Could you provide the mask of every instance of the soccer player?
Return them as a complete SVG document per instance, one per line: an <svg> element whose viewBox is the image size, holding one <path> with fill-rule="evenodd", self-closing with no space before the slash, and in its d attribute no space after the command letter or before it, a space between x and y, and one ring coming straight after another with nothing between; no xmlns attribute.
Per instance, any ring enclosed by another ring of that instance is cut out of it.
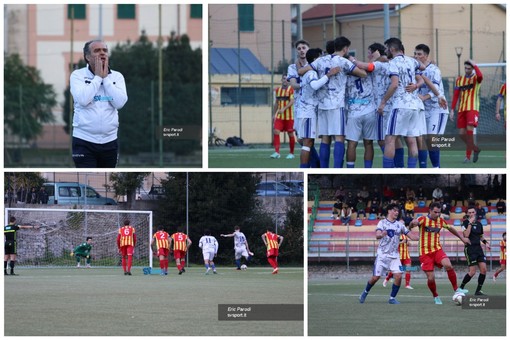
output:
<svg viewBox="0 0 510 340"><path fill-rule="evenodd" d="M14 216L10 216L8 225L4 226L4 275L9 275L7 272L8 263L10 270L10 275L18 275L14 273L14 269L17 257L17 231L20 229L37 229L39 226L27 225L16 225L16 219Z"/></svg>
<svg viewBox="0 0 510 340"><path fill-rule="evenodd" d="M254 254L249 250L249 246L246 238L244 234L240 230L239 226L234 226L234 232L230 234L221 234L220 237L234 237L235 261L237 267L236 270L241 270L241 257L245 257L247 265L251 259L251 257Z"/></svg>
<svg viewBox="0 0 510 340"><path fill-rule="evenodd" d="M170 248L169 235L165 230L164 226L159 226L157 232L153 236L151 243L151 249L156 242L156 251L154 252L159 258L161 273L160 275L168 275L168 269Z"/></svg>
<svg viewBox="0 0 510 340"><path fill-rule="evenodd" d="M430 48L424 44L420 44L415 47L414 56L417 60L425 66L422 76L426 80L430 80L432 84L429 87L426 83L419 88L419 97L423 102L425 109L426 131L426 144L426 148L419 148L418 153L419 162L421 169L427 166L427 149L433 168L440 168L440 149L436 147L432 147L432 139L434 136L443 135L445 130L449 112L447 106L441 104L446 102L442 80L441 72L438 67L429 60ZM439 92L440 96L438 98L434 93L434 89Z"/></svg>
<svg viewBox="0 0 510 340"><path fill-rule="evenodd" d="M314 145L315 138L317 137L317 110L319 101L317 95L317 90L324 86L330 78L339 71L337 68L329 70L329 72L319 79L316 71L311 69L304 74L301 78L300 102L299 105L300 108L296 118L296 129L301 139L302 146L300 156L300 168L311 168L310 153ZM308 63L311 63L321 55L321 49L309 49L306 54Z"/></svg>
<svg viewBox="0 0 510 340"><path fill-rule="evenodd" d="M206 270L205 274L208 275L211 269L213 270L213 274L217 274L217 273L213 259L217 255L218 249L218 243L215 237L211 236L211 232L208 230L204 230L204 236L201 237L199 241L199 246L202 250Z"/></svg>
<svg viewBox="0 0 510 340"><path fill-rule="evenodd" d="M294 89L289 84L286 74L283 74L281 79L282 85L275 89L275 101L273 110L274 114L273 144L274 144L275 151L270 157L276 159L280 158L280 134L282 131L287 133L289 137L290 154L285 158L290 159L294 158L295 139L294 132Z"/></svg>
<svg viewBox="0 0 510 340"><path fill-rule="evenodd" d="M349 168L354 168L356 159L356 150L359 140L363 139L364 149L364 168L372 168L374 154L373 141L377 139L377 114L374 100L373 81L371 73L375 68L374 63L369 63L365 70L368 72L368 76L363 78L352 75L348 75L346 86L347 115L346 136L348 143L346 166ZM357 61L352 56L348 59L357 66Z"/></svg>
<svg viewBox="0 0 510 340"><path fill-rule="evenodd" d="M77 263L76 267L79 268L80 266L81 259L82 257L86 259L86 268L91 268L91 261L90 254L92 247L92 236L91 238L90 236L86 238L86 242L84 242L78 245L70 255L75 257Z"/></svg>
<svg viewBox="0 0 510 340"><path fill-rule="evenodd" d="M433 296L435 304L443 304L438 295L435 281L434 266L441 268L445 268L448 278L454 291L466 294L468 291L458 287L457 282L457 275L448 257L442 248L440 241L440 233L443 228L448 230L465 244L469 244L469 239L465 238L461 235L441 217L441 204L438 202L432 202L429 207L429 214L426 216L421 216L411 221L410 228L419 227L419 258L422 270L426 273L427 279L427 285Z"/></svg>
<svg viewBox="0 0 510 340"><path fill-rule="evenodd" d="M130 225L130 221L126 219L123 227L119 228L119 232L117 238L117 245L120 253L122 257L122 264L124 275L132 275L131 272L134 250L136 243L136 236L135 229Z"/></svg>
<svg viewBox="0 0 510 340"><path fill-rule="evenodd" d="M185 271L186 254L188 249L192 242L189 238L184 232L183 228L179 227L176 233L172 234L170 240L170 249L173 249L174 257L176 264L176 266L179 271L178 275L182 275Z"/></svg>
<svg viewBox="0 0 510 340"><path fill-rule="evenodd" d="M388 125L385 138L385 146L383 160L383 168L395 168L395 151L396 141L400 136L404 136L408 149L408 168L416 168L418 152L416 140L418 136L417 125L422 104L414 91L407 91L411 87L415 87L415 91L423 81L420 74L419 67L419 63L414 59L404 55L404 48L401 41L397 38L391 38L385 41L386 53L390 59L389 65L391 82L379 105L378 110L379 114L383 114L385 106L390 98L392 98L392 106L390 114L388 118Z"/></svg>
<svg viewBox="0 0 510 340"><path fill-rule="evenodd" d="M268 262L272 266L273 270L272 274L278 274L278 261L277 263L278 252L284 238L274 232L272 228L267 228L267 232L262 235L261 237L267 249L266 253Z"/></svg>
<svg viewBox="0 0 510 340"><path fill-rule="evenodd" d="M493 281L496 281L498 275L506 269L506 233L505 231L502 235L502 239L500 242L500 263L501 267L495 272L493 277Z"/></svg>
<svg viewBox="0 0 510 340"><path fill-rule="evenodd" d="M469 269L462 282L459 288L464 289L465 285L469 282L476 272L476 265L479 269L478 284L474 295L485 295L481 290L486 277L487 270L486 261L486 257L480 243L484 243L489 251L491 249L483 235L483 226L477 219L477 213L475 207L470 206L467 211L468 219L463 222L462 228L464 237L469 238L470 244L465 246L464 252Z"/></svg>
<svg viewBox="0 0 510 340"><path fill-rule="evenodd" d="M478 126L479 114L479 93L483 76L481 71L473 60L468 60L464 62L465 75L458 77L455 84L451 108L452 110L450 117L452 119L460 96L460 101L458 110L457 127L461 138L466 145L466 155L464 163L470 163L472 152L474 152L472 163L477 163L479 157L480 149L474 142L474 129Z"/></svg>
<svg viewBox="0 0 510 340"><path fill-rule="evenodd" d="M348 54L351 41L345 37L339 37L334 40L335 52L333 55L327 55L314 61L310 67L317 71L319 77L325 75L330 69L339 68L340 72L330 78L327 84L319 90L318 133L322 140L319 152L321 168L328 168L329 166L332 137L334 138L334 167L339 168L343 167L344 156L345 152L345 126L346 122L345 111L345 92L347 77L348 73L359 77L366 77L366 72L358 68L344 56ZM305 67L301 72L310 68Z"/></svg>
<svg viewBox="0 0 510 340"><path fill-rule="evenodd" d="M408 245L408 238L405 234L401 234L398 248L399 256L401 263L405 268L405 289L414 289L410 284L411 275L410 268L412 263L409 252ZM386 287L389 280L393 277L393 273L390 271L386 277L383 282L383 287Z"/></svg>
<svg viewBox="0 0 510 340"><path fill-rule="evenodd" d="M496 105L496 113L495 117L497 121L501 120L500 110L503 102L504 110L504 114L505 128L506 126L506 83L504 83L501 87L497 98Z"/></svg>
<svg viewBox="0 0 510 340"><path fill-rule="evenodd" d="M118 110L124 106L128 99L124 78L122 74L109 68L108 46L102 40L91 40L85 44L83 48L84 58L87 63L86 67L76 70L70 75L70 90L74 100L74 107L72 151L72 155L76 168L115 168L118 158L118 149L117 136L119 123Z"/></svg>
<svg viewBox="0 0 510 340"><path fill-rule="evenodd" d="M399 256L399 245L401 235L408 235L411 240L417 240L416 236L412 235L402 222L398 220L400 210L398 204L391 203L387 207L387 211L386 218L378 222L376 229L376 239L380 240L377 250L377 256L374 265L373 274L359 298L360 303L364 303L370 291L385 271L390 271L393 273L395 281L394 281L388 302L390 304L397 304L401 303L395 298L400 288L402 275L401 266L401 262Z"/></svg>

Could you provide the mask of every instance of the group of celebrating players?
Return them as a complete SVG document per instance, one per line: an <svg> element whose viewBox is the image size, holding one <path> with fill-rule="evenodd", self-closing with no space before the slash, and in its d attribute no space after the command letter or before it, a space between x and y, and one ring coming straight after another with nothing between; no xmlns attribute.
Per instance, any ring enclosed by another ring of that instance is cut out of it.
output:
<svg viewBox="0 0 510 340"><path fill-rule="evenodd" d="M339 37L326 44L326 54L317 48L310 48L308 41L302 40L295 42L298 58L296 63L289 66L282 88L276 89L276 98L274 126L274 138L275 152L271 157L280 159L280 131L289 132L291 152L287 158L293 158L294 140L294 130L301 145L300 168L329 167L331 148L333 142L333 163L335 168L343 167L344 159L347 167L354 167L356 159L356 148L359 141L364 140L364 168L372 168L374 156L374 140L378 143L383 153L383 168L404 167L404 152L402 136L408 147L407 167L427 167L428 157L433 167L440 168L440 151L438 143L432 143L432 137L444 134L449 112L439 68L429 58L430 48L424 44L416 45L413 58L405 55L403 43L397 38L390 38L382 44L374 43L368 47L368 62L362 62L349 55L350 40L345 37ZM461 138L466 144L466 162L471 161L471 155L474 151L473 162L477 162L480 151L473 138L473 131L478 124L479 90L483 75L473 60L464 62L465 75L459 76L456 82L451 108L450 118L453 122L454 112L459 98L457 125ZM318 153L314 143L316 138L322 138ZM347 139L347 152L344 148Z"/></svg>
<svg viewBox="0 0 510 340"><path fill-rule="evenodd" d="M171 235L161 225L152 237L151 244L154 255L158 256L161 271L159 275L168 275L169 256L172 252L178 270L178 274L181 275L185 272L186 254L192 242L182 228L178 228L176 232ZM129 220L125 220L124 225L119 230L117 238L117 246L122 258L122 267L125 275L132 275L131 271L134 249L137 243L135 228L131 226ZM210 230L205 230L203 235L200 239L198 244L203 254L204 264L206 269L205 274L207 275L212 271L213 274L217 274L214 258L217 256L219 244L216 238L212 236ZM237 270L241 270L241 261L243 256L248 264L254 254L250 251L246 236L240 231L240 227L236 226L234 232L229 234L221 234L220 237L234 237L235 261ZM272 274L277 274L279 269L277 260L279 248L283 240L283 236L274 233L271 228L267 228L267 230L261 237L267 249L267 259L273 270ZM77 267L80 267L81 258L86 258L87 263L87 267L90 267L90 252L92 248L92 237L87 237L87 241L77 246L70 256L76 256Z"/></svg>
<svg viewBox="0 0 510 340"><path fill-rule="evenodd" d="M461 234L441 217L441 203L434 202L430 205L428 215L419 217L410 221L409 226L405 226L399 219L400 208L396 203L388 205L386 218L381 220L376 227L376 239L380 240L377 250L377 255L374 265L373 275L368 281L364 290L359 298L360 303L364 303L371 289L385 272L389 272L383 283L384 288L393 275L394 279L388 304L400 304L396 297L401 286L402 272L406 271L405 288L413 289L410 285L410 269L411 261L407 245L407 238L414 241L419 241L419 258L421 269L426 273L427 285L434 299L434 304L443 304L437 291L434 271L434 267L444 268L454 292L463 296L469 291L464 288L475 274L478 266L479 273L476 291L473 295L485 295L481 290L485 280L487 272L486 259L482 244L490 251L490 246L483 235L483 225L477 219L475 207L469 206L466 212L468 217L463 221ZM460 286L457 283L457 275L440 242L440 233L442 229L447 229L465 245L464 251L469 270L463 279ZM501 251L500 257L501 268L493 275L493 281L506 266L506 233L503 233L500 245ZM416 235L409 231L417 226L420 234Z"/></svg>

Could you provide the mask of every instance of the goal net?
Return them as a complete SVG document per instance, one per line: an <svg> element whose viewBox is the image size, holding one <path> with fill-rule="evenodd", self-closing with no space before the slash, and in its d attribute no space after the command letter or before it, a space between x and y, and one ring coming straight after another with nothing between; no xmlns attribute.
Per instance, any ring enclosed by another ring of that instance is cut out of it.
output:
<svg viewBox="0 0 510 340"><path fill-rule="evenodd" d="M43 267L62 266L76 266L76 258L69 256L75 247L84 242L88 236L92 237L91 265L95 267L112 267L121 265L121 260L116 243L118 231L126 219L130 221L130 225L135 228L137 239L133 260L133 266L152 267L152 252L150 248L150 243L152 235L152 211L93 210L83 209L52 209L30 208L5 208L5 225L7 225L10 217L15 216L17 225L30 225L41 226L37 229L20 229L17 233L17 266L39 266Z"/></svg>

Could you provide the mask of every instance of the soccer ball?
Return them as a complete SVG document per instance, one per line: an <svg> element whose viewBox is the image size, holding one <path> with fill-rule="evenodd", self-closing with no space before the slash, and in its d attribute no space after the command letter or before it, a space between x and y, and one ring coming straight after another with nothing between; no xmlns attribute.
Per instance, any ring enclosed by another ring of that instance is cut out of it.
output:
<svg viewBox="0 0 510 340"><path fill-rule="evenodd" d="M244 264L243 265L242 264L240 268L242 269L240 270L247 270L248 267Z"/></svg>
<svg viewBox="0 0 510 340"><path fill-rule="evenodd" d="M463 301L463 299L465 296L465 294L461 293L455 293L452 298L453 301L456 305L461 306Z"/></svg>

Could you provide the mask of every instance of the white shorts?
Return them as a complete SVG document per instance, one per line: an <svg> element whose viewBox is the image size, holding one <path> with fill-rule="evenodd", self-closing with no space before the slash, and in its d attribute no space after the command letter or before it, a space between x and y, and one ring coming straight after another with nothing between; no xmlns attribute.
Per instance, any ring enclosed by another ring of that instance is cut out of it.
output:
<svg viewBox="0 0 510 340"><path fill-rule="evenodd" d="M248 257L249 255L247 249L246 251L246 247L236 247L235 250L235 259L241 259L241 257L249 258Z"/></svg>
<svg viewBox="0 0 510 340"><path fill-rule="evenodd" d="M345 126L346 120L344 107L339 109L329 110L318 110L318 126L317 131L319 137L324 136L345 136Z"/></svg>
<svg viewBox="0 0 510 340"><path fill-rule="evenodd" d="M421 110L420 109L418 116L417 127L419 135L420 136L426 135L427 133L427 127L426 116L425 111Z"/></svg>
<svg viewBox="0 0 510 340"><path fill-rule="evenodd" d="M214 251L203 251L203 255L204 261L213 261L215 255Z"/></svg>
<svg viewBox="0 0 510 340"><path fill-rule="evenodd" d="M298 118L294 120L296 129L297 136L301 139L301 138L314 139L317 137L317 119L318 118L315 117L311 118Z"/></svg>
<svg viewBox="0 0 510 340"><path fill-rule="evenodd" d="M346 140L358 142L362 139L367 140L378 140L377 133L377 120L379 115L375 110L370 110L370 112L352 117L348 115L346 129Z"/></svg>
<svg viewBox="0 0 510 340"><path fill-rule="evenodd" d="M407 109L397 108L392 110L388 118L388 124L386 132L386 135L394 136L415 137L419 136L419 132L418 130L417 123L419 120L419 116L420 110L416 109Z"/></svg>
<svg viewBox="0 0 510 340"><path fill-rule="evenodd" d="M439 108L431 111L432 112L427 113L426 117L427 125L427 134L434 135L443 135L445 130L448 119L449 112L444 112L444 110Z"/></svg>
<svg viewBox="0 0 510 340"><path fill-rule="evenodd" d="M387 127L388 123L389 112L385 111L384 112L383 116L378 113L377 122L377 140L382 141L384 141L386 134Z"/></svg>
<svg viewBox="0 0 510 340"><path fill-rule="evenodd" d="M379 256L379 254L376 258L374 265L373 276L380 276L385 275L387 271L390 271L395 274L398 273L402 273L401 269L401 262L399 258L391 258L384 256Z"/></svg>

